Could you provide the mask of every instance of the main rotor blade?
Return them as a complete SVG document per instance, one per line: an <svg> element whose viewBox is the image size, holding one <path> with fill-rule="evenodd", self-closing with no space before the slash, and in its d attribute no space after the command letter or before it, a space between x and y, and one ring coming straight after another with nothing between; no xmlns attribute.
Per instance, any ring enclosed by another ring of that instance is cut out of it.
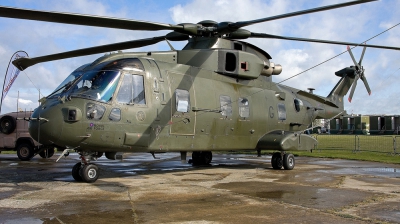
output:
<svg viewBox="0 0 400 224"><path fill-rule="evenodd" d="M183 30L183 25L175 25L151 22L135 20L131 20L118 18L99 16L79 14L59 12L41 11L27 9L15 8L0 6L0 17L4 17L11 18L32 20L50 22L79 25L83 25L99 27L113 28L131 30L147 30L151 31L162 30L173 30L178 31Z"/></svg>
<svg viewBox="0 0 400 224"><path fill-rule="evenodd" d="M350 94L348 98L348 101L351 103L352 98L357 85L357 80L358 82L359 77L360 76L356 75L355 80L354 80Z"/></svg>
<svg viewBox="0 0 400 224"><path fill-rule="evenodd" d="M251 33L250 37L257 38L264 38L277 39L290 40L308 42L323 43L341 45L360 46L364 46L374 48L388 49L395 50L400 50L400 48L398 47L375 45L364 44L360 45L359 43L343 42L337 41L324 40L316 39L303 38L291 37L274 35L262 33Z"/></svg>
<svg viewBox="0 0 400 224"><path fill-rule="evenodd" d="M361 79L363 81L369 95L371 95L371 90L369 86L366 78L364 74L362 74Z"/></svg>
<svg viewBox="0 0 400 224"><path fill-rule="evenodd" d="M275 16L259 19L247 21L241 21L234 23L230 24L229 26L233 28L240 28L245 26L252 25L258 23L270 21L285 18L302 15L312 13L329 10L337 8L345 7L353 5L367 3L367 2L378 1L376 0L356 0L358 1L354 1L348 2L332 5L315 8L311 9L294 12Z"/></svg>
<svg viewBox="0 0 400 224"><path fill-rule="evenodd" d="M32 58L21 58L13 61L13 64L21 71L33 65L44 62L57 60L76 57L108 52L112 51L129 49L141 47L151 45L157 43L166 39L166 36L155 37L151 38L136 40L100 46L76 50L60 53L49 55Z"/></svg>

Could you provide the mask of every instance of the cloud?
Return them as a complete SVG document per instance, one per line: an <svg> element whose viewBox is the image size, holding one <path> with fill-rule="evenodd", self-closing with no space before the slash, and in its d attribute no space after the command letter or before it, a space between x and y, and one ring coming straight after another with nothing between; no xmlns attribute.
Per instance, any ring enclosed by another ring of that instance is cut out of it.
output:
<svg viewBox="0 0 400 224"><path fill-rule="evenodd" d="M28 105L34 103L30 100L24 99L18 99L18 102L23 105Z"/></svg>

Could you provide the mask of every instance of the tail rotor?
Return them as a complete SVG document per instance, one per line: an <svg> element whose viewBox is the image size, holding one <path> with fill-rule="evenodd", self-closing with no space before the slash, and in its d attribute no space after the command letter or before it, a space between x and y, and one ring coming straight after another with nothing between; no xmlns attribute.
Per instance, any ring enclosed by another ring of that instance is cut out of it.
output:
<svg viewBox="0 0 400 224"><path fill-rule="evenodd" d="M368 83L364 73L366 71L365 70L361 64L366 50L366 46L364 46L359 62L356 61L350 47L348 46L347 45L347 49L353 61L354 65L343 69L335 73L336 75L344 77L344 76L348 76L355 79L354 80L354 81L351 88L350 94L348 98L349 102L351 102L353 97L354 92L356 88L358 80L361 79L363 82L366 88L369 95L371 95L371 90Z"/></svg>

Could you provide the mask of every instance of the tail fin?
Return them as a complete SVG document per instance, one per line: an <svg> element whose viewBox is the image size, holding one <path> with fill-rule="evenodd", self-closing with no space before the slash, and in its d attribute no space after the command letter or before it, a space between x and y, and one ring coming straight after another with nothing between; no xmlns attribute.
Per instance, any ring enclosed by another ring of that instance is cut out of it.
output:
<svg viewBox="0 0 400 224"><path fill-rule="evenodd" d="M335 86L327 97L328 100L338 106L340 109L344 109L344 97L348 92L350 88L355 80L355 77L353 76L344 75ZM336 73L338 73L341 71L334 73L339 76L341 76Z"/></svg>

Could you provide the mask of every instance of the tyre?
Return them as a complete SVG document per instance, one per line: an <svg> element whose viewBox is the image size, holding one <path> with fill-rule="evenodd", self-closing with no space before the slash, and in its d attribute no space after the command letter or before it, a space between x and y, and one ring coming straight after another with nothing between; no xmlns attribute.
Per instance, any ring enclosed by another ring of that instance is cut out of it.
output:
<svg viewBox="0 0 400 224"><path fill-rule="evenodd" d="M32 158L34 154L34 150L32 145L28 143L22 143L17 146L17 154L18 158L22 161L28 161Z"/></svg>
<svg viewBox="0 0 400 224"><path fill-rule="evenodd" d="M80 169L80 175L83 181L87 183L92 183L94 182L98 179L99 175L98 167L95 165L93 164L89 164L84 166Z"/></svg>
<svg viewBox="0 0 400 224"><path fill-rule="evenodd" d="M0 131L5 134L9 134L13 132L15 130L16 126L16 119L14 117L7 115L0 118Z"/></svg>
<svg viewBox="0 0 400 224"><path fill-rule="evenodd" d="M192 162L194 165L198 165L201 164L201 152L195 151L197 152L192 152Z"/></svg>
<svg viewBox="0 0 400 224"><path fill-rule="evenodd" d="M207 165L211 163L212 159L212 152L210 151L197 151L192 153L192 163L195 165Z"/></svg>
<svg viewBox="0 0 400 224"><path fill-rule="evenodd" d="M203 154L202 155L203 163L206 165L210 164L212 160L212 152L210 151L205 151L201 153Z"/></svg>
<svg viewBox="0 0 400 224"><path fill-rule="evenodd" d="M116 152L105 152L105 157L110 160L116 160Z"/></svg>
<svg viewBox="0 0 400 224"><path fill-rule="evenodd" d="M43 158L49 158L53 156L55 151L54 152L54 148L50 148L46 149L39 153L39 155Z"/></svg>
<svg viewBox="0 0 400 224"><path fill-rule="evenodd" d="M285 154L283 160L283 165L285 170L292 170L294 168L295 164L295 159L293 154Z"/></svg>
<svg viewBox="0 0 400 224"><path fill-rule="evenodd" d="M281 153L278 152L273 154L271 160L271 164L273 168L274 169L278 170L282 168L283 164Z"/></svg>
<svg viewBox="0 0 400 224"><path fill-rule="evenodd" d="M74 179L78 182L81 182L82 181L82 177L80 175L81 166L82 166L81 162L79 162L73 166L72 171L72 175Z"/></svg>

